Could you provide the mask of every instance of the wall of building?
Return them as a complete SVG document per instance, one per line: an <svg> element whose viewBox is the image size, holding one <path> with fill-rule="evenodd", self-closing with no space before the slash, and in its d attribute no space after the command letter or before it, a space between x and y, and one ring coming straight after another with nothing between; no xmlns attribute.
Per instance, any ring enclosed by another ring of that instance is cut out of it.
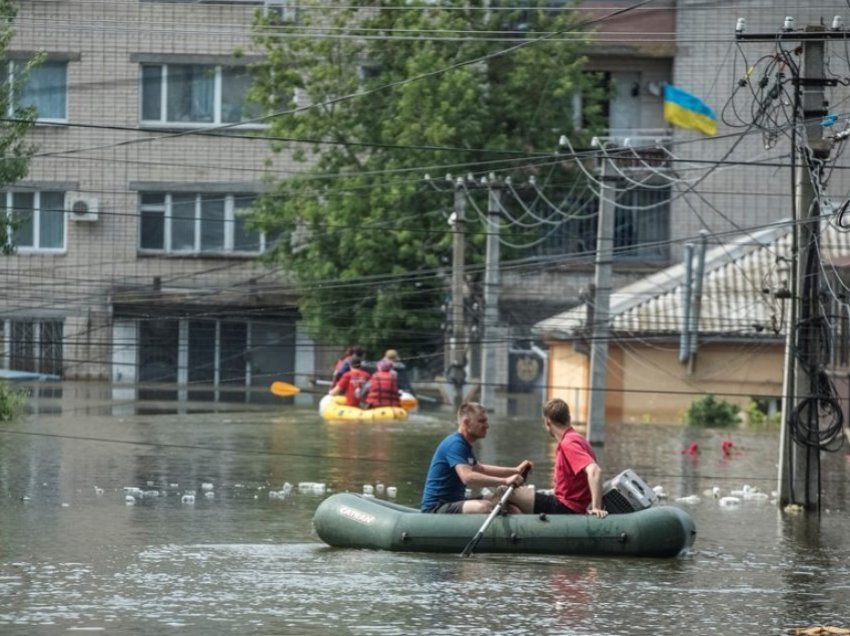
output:
<svg viewBox="0 0 850 636"><path fill-rule="evenodd" d="M178 289L184 295L206 295L214 304L252 304L247 292L256 293L259 287L248 283L255 278L277 286L282 278L268 275L270 270L250 256L148 255L139 253L139 191L156 187L255 193L265 190L269 179L276 179L294 168L287 154L272 156L266 140L249 138L246 130L218 136L193 134L193 130L145 130L140 123L140 60L158 60L187 63L224 63L251 60L250 23L259 3L224 3L60 0L21 3L10 53L21 57L38 50L68 62L67 125L38 125L30 135L39 148L28 177L16 187L74 190L98 199L100 210L96 223L66 221L67 249L61 254L21 254L5 259L2 277L5 292L0 307L7 316L36 317L47 314L63 316L65 372L67 378L109 378L112 353L112 304L116 290Z"/></svg>
<svg viewBox="0 0 850 636"><path fill-rule="evenodd" d="M678 361L678 344L638 343L613 344L609 349L608 382L606 421L681 423L683 414L693 401L709 393L744 408L753 397L778 397L782 395L783 343L706 345L700 347L693 373L688 374L688 367ZM586 421L589 373L589 358L575 350L571 344L551 342L548 397L561 397L570 404L576 421Z"/></svg>

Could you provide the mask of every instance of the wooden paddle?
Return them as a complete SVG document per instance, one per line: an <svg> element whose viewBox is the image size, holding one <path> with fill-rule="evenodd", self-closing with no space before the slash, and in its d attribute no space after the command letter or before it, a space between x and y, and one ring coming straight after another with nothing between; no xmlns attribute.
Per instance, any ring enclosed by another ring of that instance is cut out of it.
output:
<svg viewBox="0 0 850 636"><path fill-rule="evenodd" d="M507 503L515 488L512 484L506 490L481 527L475 535L465 547L461 554L462 558L470 556L482 537L484 533L495 517L499 514L501 510ZM530 470L526 469L522 474L524 482Z"/></svg>

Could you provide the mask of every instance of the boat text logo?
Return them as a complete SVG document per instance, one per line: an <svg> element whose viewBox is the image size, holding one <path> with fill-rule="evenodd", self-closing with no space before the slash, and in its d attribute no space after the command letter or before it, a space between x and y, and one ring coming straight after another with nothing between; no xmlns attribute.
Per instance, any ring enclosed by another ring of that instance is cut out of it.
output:
<svg viewBox="0 0 850 636"><path fill-rule="evenodd" d="M341 506L339 509L339 513L359 523L370 525L376 521L374 516L348 506Z"/></svg>

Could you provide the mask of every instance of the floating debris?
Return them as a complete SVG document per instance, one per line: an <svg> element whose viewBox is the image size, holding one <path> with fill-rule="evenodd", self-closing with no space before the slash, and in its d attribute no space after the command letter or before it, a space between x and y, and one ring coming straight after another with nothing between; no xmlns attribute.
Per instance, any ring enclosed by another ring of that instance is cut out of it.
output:
<svg viewBox="0 0 850 636"><path fill-rule="evenodd" d="M740 505L741 501L740 497L732 496L727 496L719 498L719 504L723 507L735 507Z"/></svg>
<svg viewBox="0 0 850 636"><path fill-rule="evenodd" d="M211 491L214 489L214 485L211 483L207 482L203 482L201 485L201 490L205 492Z"/></svg>
<svg viewBox="0 0 850 636"><path fill-rule="evenodd" d="M680 497L676 498L675 502L691 505L695 505L701 503L701 498L694 494L688 496Z"/></svg>
<svg viewBox="0 0 850 636"><path fill-rule="evenodd" d="M101 496L105 493L104 492L103 488L101 488L95 485L94 487L94 491L96 496Z"/></svg>
<svg viewBox="0 0 850 636"><path fill-rule="evenodd" d="M181 498L181 503L184 504L190 504L190 505L195 503L195 495L193 494L184 494Z"/></svg>
<svg viewBox="0 0 850 636"><path fill-rule="evenodd" d="M386 493L389 498L396 498L397 494L397 487L393 486L388 486L386 490Z"/></svg>

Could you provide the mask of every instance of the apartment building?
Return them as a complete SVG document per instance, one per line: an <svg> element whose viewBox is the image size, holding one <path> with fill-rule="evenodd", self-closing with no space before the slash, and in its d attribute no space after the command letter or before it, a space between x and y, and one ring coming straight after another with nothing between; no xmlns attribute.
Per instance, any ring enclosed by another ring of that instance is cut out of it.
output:
<svg viewBox="0 0 850 636"><path fill-rule="evenodd" d="M14 220L15 255L4 258L0 307L4 368L60 375L64 379L99 379L134 387L139 383L170 385L165 391L127 389L121 397L250 401L269 399L267 388L273 379L293 380L295 371L312 372L312 347L298 331L296 301L283 273L260 260L272 239L246 225L244 212L269 183L292 168L285 155L272 156L262 135L263 124L245 98L251 80L245 67L252 61L250 27L258 2L219 3L142 0L33 0L20 5L6 70L13 77L23 62L40 52L45 60L29 76L21 100L36 107L40 117L29 138L39 147L27 178L9 188L0 199Z"/></svg>

